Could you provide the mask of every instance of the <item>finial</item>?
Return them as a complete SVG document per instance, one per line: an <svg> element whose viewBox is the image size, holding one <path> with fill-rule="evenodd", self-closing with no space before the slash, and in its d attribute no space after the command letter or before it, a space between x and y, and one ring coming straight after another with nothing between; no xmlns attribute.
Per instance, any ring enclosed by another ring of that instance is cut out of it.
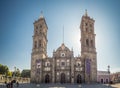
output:
<svg viewBox="0 0 120 88"><path fill-rule="evenodd" d="M72 46L71 51L73 51L73 47Z"/></svg>
<svg viewBox="0 0 120 88"><path fill-rule="evenodd" d="M64 24L63 26L63 45L64 43Z"/></svg>
<svg viewBox="0 0 120 88"><path fill-rule="evenodd" d="M85 16L89 16L87 14L87 8L85 11Z"/></svg>
<svg viewBox="0 0 120 88"><path fill-rule="evenodd" d="M40 18L44 18L43 15L43 11L41 11Z"/></svg>

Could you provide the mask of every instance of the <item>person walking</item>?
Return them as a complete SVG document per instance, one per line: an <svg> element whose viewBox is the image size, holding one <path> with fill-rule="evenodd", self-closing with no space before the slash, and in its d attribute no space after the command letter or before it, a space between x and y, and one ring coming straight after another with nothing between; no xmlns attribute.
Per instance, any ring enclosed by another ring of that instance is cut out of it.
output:
<svg viewBox="0 0 120 88"><path fill-rule="evenodd" d="M10 87L11 88L13 88L13 82L11 80Z"/></svg>
<svg viewBox="0 0 120 88"><path fill-rule="evenodd" d="M17 81L16 85L17 83L17 87L19 87L19 82Z"/></svg>

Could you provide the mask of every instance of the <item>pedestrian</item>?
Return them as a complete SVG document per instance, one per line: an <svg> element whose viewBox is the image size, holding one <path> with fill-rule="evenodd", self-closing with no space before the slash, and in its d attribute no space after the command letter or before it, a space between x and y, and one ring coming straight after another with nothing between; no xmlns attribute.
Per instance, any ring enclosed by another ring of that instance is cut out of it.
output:
<svg viewBox="0 0 120 88"><path fill-rule="evenodd" d="M6 84L7 84L6 80L5 83Z"/></svg>
<svg viewBox="0 0 120 88"><path fill-rule="evenodd" d="M6 84L6 86L7 88L11 88L10 82Z"/></svg>
<svg viewBox="0 0 120 88"><path fill-rule="evenodd" d="M7 87L7 82L6 81L4 82L6 87Z"/></svg>
<svg viewBox="0 0 120 88"><path fill-rule="evenodd" d="M17 87L19 87L19 82L17 81L16 85L17 83Z"/></svg>
<svg viewBox="0 0 120 88"><path fill-rule="evenodd" d="M11 80L10 87L11 88L13 88L13 82Z"/></svg>

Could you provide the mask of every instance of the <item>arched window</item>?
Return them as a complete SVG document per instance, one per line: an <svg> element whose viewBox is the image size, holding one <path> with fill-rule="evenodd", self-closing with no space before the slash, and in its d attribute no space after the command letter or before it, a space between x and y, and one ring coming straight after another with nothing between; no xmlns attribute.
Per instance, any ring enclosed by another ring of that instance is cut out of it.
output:
<svg viewBox="0 0 120 88"><path fill-rule="evenodd" d="M65 66L65 62L61 62L61 66Z"/></svg>
<svg viewBox="0 0 120 88"><path fill-rule="evenodd" d="M36 34L39 32L36 30L35 33Z"/></svg>
<svg viewBox="0 0 120 88"><path fill-rule="evenodd" d="M40 25L40 28L42 28L42 25Z"/></svg>
<svg viewBox="0 0 120 88"><path fill-rule="evenodd" d="M41 47L41 40L39 40L39 47Z"/></svg>
<svg viewBox="0 0 120 88"><path fill-rule="evenodd" d="M35 41L34 44L34 48L37 48L37 41Z"/></svg>
<svg viewBox="0 0 120 88"><path fill-rule="evenodd" d="M45 62L45 66L50 66L50 62L46 61L48 62Z"/></svg>
<svg viewBox="0 0 120 88"><path fill-rule="evenodd" d="M42 30L40 29L39 33L42 34Z"/></svg>
<svg viewBox="0 0 120 88"><path fill-rule="evenodd" d="M89 41L90 40L86 39L86 45L89 46Z"/></svg>
<svg viewBox="0 0 120 88"><path fill-rule="evenodd" d="M91 27L94 25L90 24L90 28Z"/></svg>
<svg viewBox="0 0 120 88"><path fill-rule="evenodd" d="M86 28L86 32L88 32L88 28Z"/></svg>
<svg viewBox="0 0 120 88"><path fill-rule="evenodd" d="M78 63L77 61L77 66L81 66L81 61L79 61Z"/></svg>
<svg viewBox="0 0 120 88"><path fill-rule="evenodd" d="M91 40L91 47L93 47L93 40Z"/></svg>
<svg viewBox="0 0 120 88"><path fill-rule="evenodd" d="M90 32L92 32L92 29L90 29Z"/></svg>
<svg viewBox="0 0 120 88"><path fill-rule="evenodd" d="M36 26L36 29L38 29L38 26Z"/></svg>

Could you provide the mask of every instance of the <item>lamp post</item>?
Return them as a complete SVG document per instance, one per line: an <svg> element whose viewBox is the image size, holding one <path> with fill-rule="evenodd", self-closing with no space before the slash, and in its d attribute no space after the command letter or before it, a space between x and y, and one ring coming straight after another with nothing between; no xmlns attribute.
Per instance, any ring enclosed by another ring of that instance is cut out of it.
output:
<svg viewBox="0 0 120 88"><path fill-rule="evenodd" d="M14 67L14 73L13 77L15 80L16 72L16 67Z"/></svg>

